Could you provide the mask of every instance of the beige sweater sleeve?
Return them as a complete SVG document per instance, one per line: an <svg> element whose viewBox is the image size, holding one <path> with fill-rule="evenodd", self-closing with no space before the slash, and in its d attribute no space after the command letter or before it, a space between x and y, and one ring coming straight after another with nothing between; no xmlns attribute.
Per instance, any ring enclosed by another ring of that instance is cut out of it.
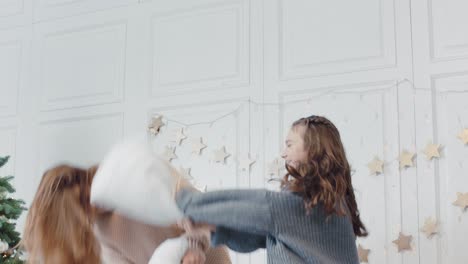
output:
<svg viewBox="0 0 468 264"><path fill-rule="evenodd" d="M196 190L190 182L181 175L178 171L173 168L172 169L172 174L174 178L175 178L177 183L176 184L175 193L176 193L182 189L188 188L191 189Z"/></svg>
<svg viewBox="0 0 468 264"><path fill-rule="evenodd" d="M232 264L227 247L223 246L218 246L220 247L211 248L207 251L206 256L206 260L205 264Z"/></svg>

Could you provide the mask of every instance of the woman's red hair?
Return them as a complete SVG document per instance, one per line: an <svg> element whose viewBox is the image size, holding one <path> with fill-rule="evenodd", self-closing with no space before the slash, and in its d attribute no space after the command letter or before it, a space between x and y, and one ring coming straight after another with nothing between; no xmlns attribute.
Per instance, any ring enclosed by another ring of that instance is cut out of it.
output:
<svg viewBox="0 0 468 264"><path fill-rule="evenodd" d="M65 165L60 165L47 171L43 176L27 216L23 240L23 244L29 255L28 263L79 264L83 263L96 264L100 263L100 248L93 231L94 210L90 203L90 193L91 183L97 167L93 167L87 170Z"/></svg>

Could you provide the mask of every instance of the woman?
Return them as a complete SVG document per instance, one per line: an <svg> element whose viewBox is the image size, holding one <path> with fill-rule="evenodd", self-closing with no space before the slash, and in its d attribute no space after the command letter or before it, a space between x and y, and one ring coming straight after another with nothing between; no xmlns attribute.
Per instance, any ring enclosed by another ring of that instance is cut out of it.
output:
<svg viewBox="0 0 468 264"><path fill-rule="evenodd" d="M64 264L103 263L121 264L137 263L148 263L155 249L165 240L181 236L184 232L175 225L167 227L162 227L145 224L135 221L113 212L101 210L90 204L90 190L97 167L95 166L88 169L83 169L66 165L62 165L49 169L43 176L27 217L23 240L24 245L28 253L28 263ZM190 263L202 262L206 255L206 263L230 263L229 257L225 248L208 248L202 239L192 240L186 253L183 261ZM188 182L182 182L181 186L189 187Z"/></svg>

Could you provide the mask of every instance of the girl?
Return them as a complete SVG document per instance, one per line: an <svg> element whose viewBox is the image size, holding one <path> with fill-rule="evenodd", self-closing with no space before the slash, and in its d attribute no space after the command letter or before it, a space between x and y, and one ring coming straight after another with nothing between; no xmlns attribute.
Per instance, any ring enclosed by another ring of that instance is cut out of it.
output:
<svg viewBox="0 0 468 264"><path fill-rule="evenodd" d="M184 231L174 225L169 227L161 227L144 224L127 218L115 213L98 209L90 204L90 189L97 167L93 167L87 170L65 165L60 165L47 171L43 176L28 214L24 234L23 243L29 254L28 263L73 264L88 263L92 264L105 263L119 264L140 263L148 263L155 249L164 241L169 238L174 238L181 236ZM183 251L177 263L180 263L181 258L185 253L184 263L202 263L206 256L206 263L230 263L228 253L224 248L208 249L202 238L191 239L190 248L187 242L188 252ZM156 249L155 258L166 256ZM174 248L175 238L165 248ZM165 261L155 260L150 263L170 263ZM184 182L182 186L189 187L188 183Z"/></svg>
<svg viewBox="0 0 468 264"><path fill-rule="evenodd" d="M355 236L367 236L366 229L361 221L355 198L351 181L350 169L337 128L326 117L312 116L294 122L285 142L286 147L281 157L285 158L287 173L281 183L282 191L278 192L263 190L227 190L204 193L198 193L185 189L178 193L176 200L178 205L188 219L182 224L190 231L192 221L216 226L216 230L212 235L212 245L224 244L236 251L247 252L266 247L268 263L359 263L355 241Z"/></svg>

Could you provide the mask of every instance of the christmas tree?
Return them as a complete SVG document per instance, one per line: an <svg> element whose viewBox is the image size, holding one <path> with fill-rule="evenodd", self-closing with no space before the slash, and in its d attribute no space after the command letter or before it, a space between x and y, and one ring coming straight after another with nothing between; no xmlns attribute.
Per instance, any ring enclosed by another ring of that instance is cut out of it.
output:
<svg viewBox="0 0 468 264"><path fill-rule="evenodd" d="M20 240L20 234L15 230L16 224L15 222L26 208L24 206L25 202L8 196L16 191L13 187L10 182L15 177L11 176L0 176L0 263L9 264L14 264L25 263L21 258L21 253L18 247ZM9 160L9 156L5 157L0 157L0 168L4 166Z"/></svg>

